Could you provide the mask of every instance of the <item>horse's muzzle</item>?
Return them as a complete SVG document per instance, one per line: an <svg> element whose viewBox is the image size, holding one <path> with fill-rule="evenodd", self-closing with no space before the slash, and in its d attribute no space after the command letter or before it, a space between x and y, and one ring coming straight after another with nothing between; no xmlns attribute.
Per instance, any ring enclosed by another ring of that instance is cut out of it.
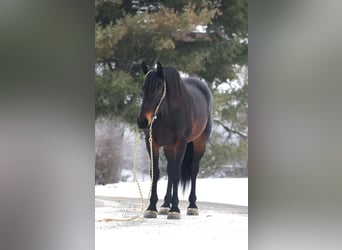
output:
<svg viewBox="0 0 342 250"><path fill-rule="evenodd" d="M139 116L137 120L138 127L141 129L146 129L148 126L148 120L143 116Z"/></svg>
<svg viewBox="0 0 342 250"><path fill-rule="evenodd" d="M152 121L153 113L151 112L144 112L146 113L141 113L137 120L137 123L140 129L144 129L148 128L148 127Z"/></svg>

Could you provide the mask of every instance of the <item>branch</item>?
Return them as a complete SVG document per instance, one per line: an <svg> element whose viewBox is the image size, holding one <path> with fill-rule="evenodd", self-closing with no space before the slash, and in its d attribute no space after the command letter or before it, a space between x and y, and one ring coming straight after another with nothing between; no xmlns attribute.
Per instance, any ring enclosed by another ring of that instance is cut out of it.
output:
<svg viewBox="0 0 342 250"><path fill-rule="evenodd" d="M247 135L243 133L242 133L239 131L232 129L227 126L221 121L217 119L215 119L214 122L218 123L220 125L229 133L233 133L238 135L244 139L247 139Z"/></svg>

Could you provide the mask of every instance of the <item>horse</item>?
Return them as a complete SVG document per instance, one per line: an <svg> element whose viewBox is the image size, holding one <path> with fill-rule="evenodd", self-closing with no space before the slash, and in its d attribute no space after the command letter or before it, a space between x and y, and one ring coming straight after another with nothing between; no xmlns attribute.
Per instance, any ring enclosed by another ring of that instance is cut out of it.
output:
<svg viewBox="0 0 342 250"><path fill-rule="evenodd" d="M191 188L189 198L189 205L187 209L187 215L198 215L198 208L196 204L196 180L199 169L199 163L205 151L207 142L212 128L212 95L210 90L206 84L197 78L181 78L179 73L174 67L163 67L159 61L156 70L149 70L144 61L141 65L145 78L142 88L142 101L141 110L137 120L138 127L144 131L145 135L147 152L150 152L149 135L149 131L152 130L152 149L153 155L151 161L153 161L152 186L149 205L143 215L144 218L156 218L158 213L156 206L158 200L157 191L157 183L159 178L160 172L158 165L159 161L159 151L162 146L167 162L167 172L168 176L167 189L163 204L160 209L159 214L167 215L167 219L180 219L180 214L178 194L178 186L180 181L184 191L191 181Z"/></svg>

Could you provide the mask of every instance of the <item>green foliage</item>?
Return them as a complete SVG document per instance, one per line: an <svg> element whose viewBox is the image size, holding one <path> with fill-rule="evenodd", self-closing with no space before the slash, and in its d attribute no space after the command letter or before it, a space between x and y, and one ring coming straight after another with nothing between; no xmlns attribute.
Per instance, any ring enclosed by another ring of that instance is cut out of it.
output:
<svg viewBox="0 0 342 250"><path fill-rule="evenodd" d="M101 25L97 23L95 27L95 34L96 48L95 52L96 52L95 56L96 62L100 62L102 58L102 60L109 59L113 57L114 55L113 47L117 45L127 32L127 28L123 25L107 25L106 27L102 27ZM107 61L110 62L110 60Z"/></svg>
<svg viewBox="0 0 342 250"><path fill-rule="evenodd" d="M176 41L182 38L181 34L190 32L195 29L196 25L205 24L209 23L215 14L215 10L210 10L205 8L199 12L195 11L196 5L188 4L183 8L181 13L177 13L172 9L167 8L160 5L157 13L145 13L137 15L126 14L123 18L118 19L103 27L103 23L97 23L95 29L96 59L96 63L115 63L115 68L120 69L126 72L138 73L134 66L139 62L145 60L150 64L154 64L159 57L167 55L176 49Z"/></svg>
<svg viewBox="0 0 342 250"><path fill-rule="evenodd" d="M113 116L117 117L121 117L125 120L131 123L135 121L138 110L138 105L135 104L136 99L140 92L138 84L136 83L130 75L122 71L117 70L112 72L107 70L103 75L97 75L96 86L96 107L95 111L97 117L102 116L106 116L110 117Z"/></svg>
<svg viewBox="0 0 342 250"><path fill-rule="evenodd" d="M124 0L117 1L99 0L95 0L95 22L99 24L104 27L115 21L118 18L122 18L123 16L122 10Z"/></svg>
<svg viewBox="0 0 342 250"><path fill-rule="evenodd" d="M217 16L212 23L208 28L212 32L210 33L218 39L226 40L227 37L232 38L239 38L244 39L248 37L248 4L247 0L221 0L220 3L220 10L222 14Z"/></svg>

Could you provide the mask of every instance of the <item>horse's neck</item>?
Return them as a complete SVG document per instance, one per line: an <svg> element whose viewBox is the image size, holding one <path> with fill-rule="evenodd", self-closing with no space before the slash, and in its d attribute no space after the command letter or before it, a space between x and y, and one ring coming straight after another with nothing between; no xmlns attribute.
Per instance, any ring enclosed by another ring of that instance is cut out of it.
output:
<svg viewBox="0 0 342 250"><path fill-rule="evenodd" d="M179 91L176 92L178 93L173 93L173 95L172 96L168 96L167 101L167 110L171 115L171 113L175 113L175 115L181 110L187 109L187 104L188 106L190 99L191 101L191 97L187 91L187 90L184 85L182 87L181 85Z"/></svg>

